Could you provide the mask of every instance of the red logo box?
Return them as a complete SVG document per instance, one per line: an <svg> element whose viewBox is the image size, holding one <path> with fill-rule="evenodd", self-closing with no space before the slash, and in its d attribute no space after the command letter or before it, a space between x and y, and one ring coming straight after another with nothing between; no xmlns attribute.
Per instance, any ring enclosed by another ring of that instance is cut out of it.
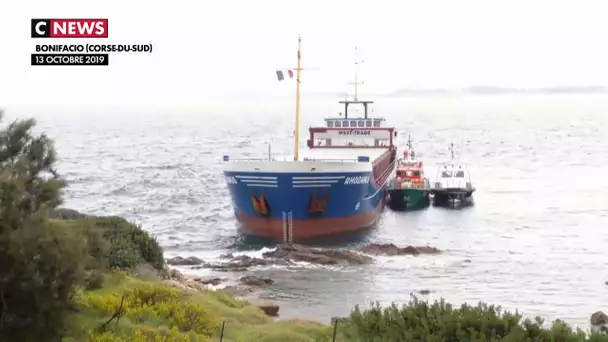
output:
<svg viewBox="0 0 608 342"><path fill-rule="evenodd" d="M31 19L31 38L108 38L108 19Z"/></svg>

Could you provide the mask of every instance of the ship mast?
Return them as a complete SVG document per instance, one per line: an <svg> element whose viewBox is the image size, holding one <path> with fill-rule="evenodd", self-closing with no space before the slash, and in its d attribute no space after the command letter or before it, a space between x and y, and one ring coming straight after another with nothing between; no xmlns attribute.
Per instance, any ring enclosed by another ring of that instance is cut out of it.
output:
<svg viewBox="0 0 608 342"><path fill-rule="evenodd" d="M294 144L294 161L298 161L299 147L299 127L300 105L300 94L301 72L301 36L298 36L298 47L297 58L296 81L296 100L295 121Z"/></svg>
<svg viewBox="0 0 608 342"><path fill-rule="evenodd" d="M454 145L452 141L449 149L451 153L451 160L454 160Z"/></svg>
<svg viewBox="0 0 608 342"><path fill-rule="evenodd" d="M354 79L354 83L349 83L354 86L354 101L355 103L359 102L358 97L358 85L362 85L365 83L363 82L359 82L358 79L358 65L363 62L363 60L359 60L358 57L358 49L356 45L355 48L355 54L356 58L354 64L355 64Z"/></svg>

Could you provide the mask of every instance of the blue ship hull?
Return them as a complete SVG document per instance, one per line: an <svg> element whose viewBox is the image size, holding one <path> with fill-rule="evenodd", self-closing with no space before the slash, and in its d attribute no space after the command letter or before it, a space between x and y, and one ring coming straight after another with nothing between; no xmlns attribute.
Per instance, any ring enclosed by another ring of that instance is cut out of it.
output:
<svg viewBox="0 0 608 342"><path fill-rule="evenodd" d="M277 172L241 172L223 171L232 200L234 211L244 233L251 235L269 237L286 241L301 240L355 231L373 225L379 218L385 205L387 193L385 185L376 186L372 172L293 173Z"/></svg>

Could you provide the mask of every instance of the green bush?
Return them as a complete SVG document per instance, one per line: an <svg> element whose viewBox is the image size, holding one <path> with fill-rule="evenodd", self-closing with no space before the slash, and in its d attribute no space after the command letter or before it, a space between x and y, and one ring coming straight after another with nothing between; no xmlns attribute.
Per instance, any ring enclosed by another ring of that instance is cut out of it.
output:
<svg viewBox="0 0 608 342"><path fill-rule="evenodd" d="M91 240L95 242L90 247L95 260L99 260L101 255L105 256L104 267L111 268L132 269L144 263L150 264L155 269L159 271L163 271L165 262L163 249L156 240L140 227L120 217L114 216L100 216L82 219L70 220L61 220L76 229L82 229L87 231L91 235L101 234L105 240L110 244L108 249L100 246L105 244L97 239Z"/></svg>
<svg viewBox="0 0 608 342"><path fill-rule="evenodd" d="M371 308L363 311L356 307L340 330L345 336L348 341L367 341L371 342L382 341L386 342L419 341L435 342L446 341L469 341L473 342L500 341L534 341L538 342L547 341L608 341L608 337L595 333L588 336L579 329L574 330L562 321L555 321L550 328L543 327L543 320L538 317L533 321L529 319L522 320L522 316L518 312L512 313L502 310L499 306L488 305L480 302L476 307L465 304L456 309L442 299L431 304L414 298L409 304L400 307L393 305L382 309L378 303L373 304Z"/></svg>
<svg viewBox="0 0 608 342"><path fill-rule="evenodd" d="M0 341L58 341L64 330L65 319L73 305L74 286L83 282L86 254L85 242L82 235L47 223L48 213L61 203L61 190L65 184L54 169L55 153L52 142L43 134L34 137L31 131L35 124L35 120L18 120L0 130Z"/></svg>

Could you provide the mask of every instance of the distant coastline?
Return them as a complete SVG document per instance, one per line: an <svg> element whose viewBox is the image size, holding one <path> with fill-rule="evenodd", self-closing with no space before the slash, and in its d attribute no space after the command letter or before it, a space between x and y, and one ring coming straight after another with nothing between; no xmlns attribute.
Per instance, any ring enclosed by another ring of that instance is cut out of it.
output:
<svg viewBox="0 0 608 342"><path fill-rule="evenodd" d="M388 96L415 95L420 95L427 94L431 95L440 94L470 94L481 95L488 94L492 95L505 94L583 94L608 93L608 86L563 86L532 88L516 88L492 86L474 86L455 89L437 88L431 89L403 89L395 92Z"/></svg>
<svg viewBox="0 0 608 342"><path fill-rule="evenodd" d="M574 94L608 94L608 86L561 86L534 88L517 88L493 86L470 86L472 87L454 88L409 88L401 89L391 93L366 93L365 98L391 98L407 96L444 96L467 95L512 95L516 94L520 95L545 94L549 95ZM320 98L346 98L345 92L312 92L303 92L304 95ZM353 95L349 94L349 97Z"/></svg>

